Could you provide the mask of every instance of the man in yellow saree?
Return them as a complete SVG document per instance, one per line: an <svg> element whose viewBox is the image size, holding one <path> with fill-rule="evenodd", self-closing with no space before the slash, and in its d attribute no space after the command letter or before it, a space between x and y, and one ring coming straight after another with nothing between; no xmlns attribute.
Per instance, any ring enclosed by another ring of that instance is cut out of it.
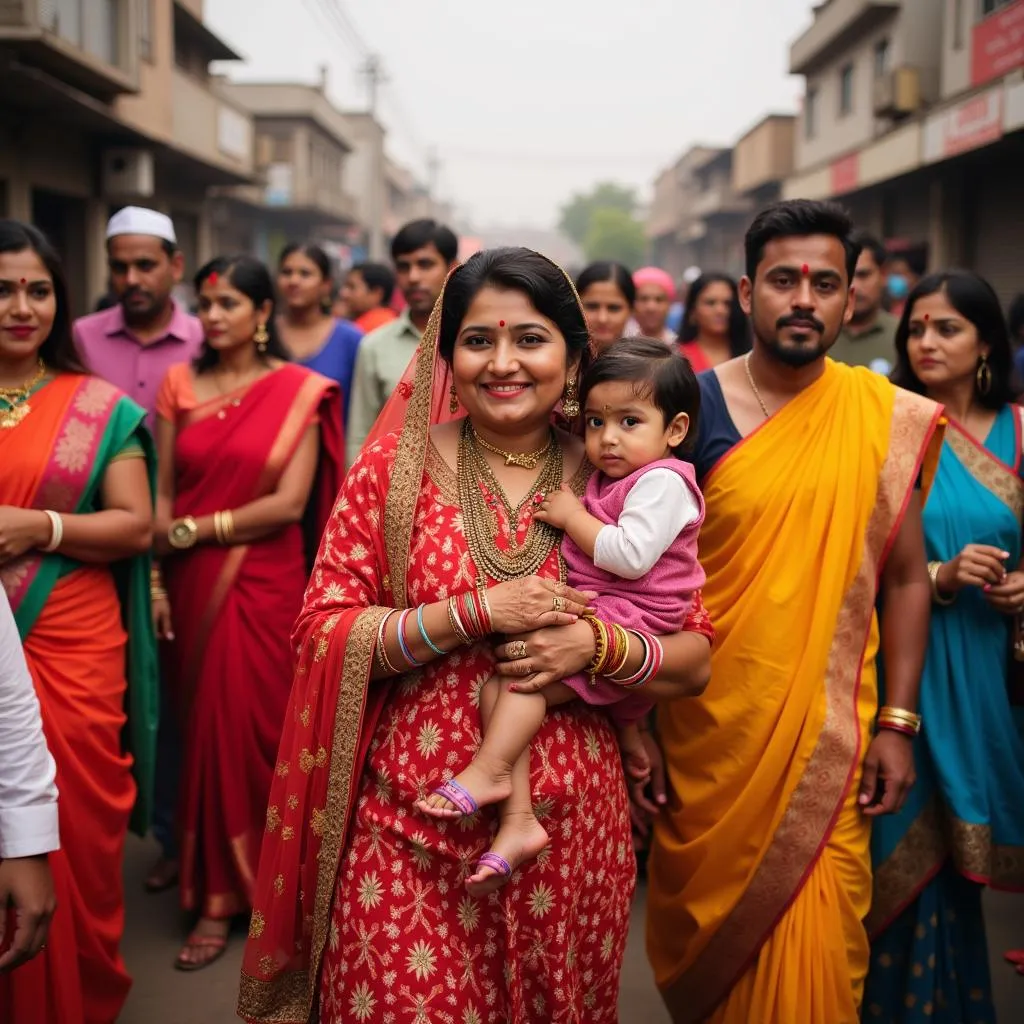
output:
<svg viewBox="0 0 1024 1024"><path fill-rule="evenodd" d="M921 525L919 483L926 487L940 442L939 407L871 373L834 364L825 354L853 309L852 274L858 254L847 215L833 205L799 200L777 204L758 216L747 235L741 299L755 330L754 352L704 375L696 462L708 510L701 538L701 559L709 577L704 599L718 631L711 681L703 697L659 711L658 728L670 786L668 802L657 816L650 868L648 948L656 979L674 1021L725 1024L856 1024L868 960L868 941L863 925L871 894L869 842L871 816L898 808L913 782L912 729L883 727L912 722L927 636L930 596ZM878 702L874 661L880 648L886 664L889 704L906 716L882 715L873 739ZM880 629L874 607L880 588L886 604Z"/></svg>

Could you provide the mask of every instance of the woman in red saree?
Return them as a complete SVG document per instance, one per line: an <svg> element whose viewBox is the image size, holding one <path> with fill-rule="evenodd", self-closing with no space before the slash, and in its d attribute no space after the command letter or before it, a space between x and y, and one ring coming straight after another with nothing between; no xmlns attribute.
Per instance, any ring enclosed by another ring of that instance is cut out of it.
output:
<svg viewBox="0 0 1024 1024"><path fill-rule="evenodd" d="M586 667L596 655L593 629L575 618L581 596L563 586L557 531L539 530L530 513L539 476L581 488L588 474L580 441L549 426L564 394L571 398L589 339L583 311L568 279L554 264L527 249L502 249L479 254L453 272L427 327L411 379L403 381L370 442L348 474L322 543L296 633L299 661L272 788L239 1001L239 1014L251 1022L375 1022L389 1019L598 1024L617 1020L618 981L635 878L625 786L613 731L604 713L576 702L550 713L532 745L532 802L552 841L539 857L521 865L501 889L480 900L467 894L465 881L491 842L497 815L487 809L452 823L423 816L412 805L470 761L480 742L479 691L495 669L488 631L526 643L528 659L512 662L507 644L496 649L504 679L534 688ZM699 691L708 678L708 626L698 613L680 634L665 638L665 662L649 693L662 699ZM459 641L451 600L480 601L490 612L471 645ZM490 483L468 474L467 445L486 461ZM628 652L628 670L635 672L644 656L637 641ZM474 487L493 515L482 518ZM465 418L432 426L462 408Z"/></svg>
<svg viewBox="0 0 1024 1024"><path fill-rule="evenodd" d="M181 889L183 907L200 916L175 965L195 971L223 954L232 917L250 909L263 821L293 666L289 634L300 610L308 568L302 525L313 494L324 503L310 513L322 525L340 485L342 445L338 386L319 375L283 361L274 328L271 277L260 262L242 257L210 263L197 274L196 288L206 341L196 365L172 368L163 384L157 401L160 462L157 514L157 539L170 606L170 625L165 631L168 675L183 722L186 758L183 775Z"/></svg>
<svg viewBox="0 0 1024 1024"><path fill-rule="evenodd" d="M12 974L0 974L0 1020L7 1024L108 1024L117 1019L131 985L119 949L125 919L120 869L130 819L140 835L146 832L156 727L157 664L147 591L152 523L152 450L141 409L112 386L85 373L72 346L66 289L56 253L33 227L0 220L0 581L10 600L41 709L44 731L56 765L61 848L49 857L58 904L46 948Z"/></svg>

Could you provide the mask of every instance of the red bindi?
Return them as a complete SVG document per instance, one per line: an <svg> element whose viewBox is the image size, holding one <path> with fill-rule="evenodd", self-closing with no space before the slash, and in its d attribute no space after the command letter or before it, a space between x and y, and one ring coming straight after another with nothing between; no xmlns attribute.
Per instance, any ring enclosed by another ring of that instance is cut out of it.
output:
<svg viewBox="0 0 1024 1024"><path fill-rule="evenodd" d="M499 327L504 327L506 322L504 320L500 320L499 323Z"/></svg>
<svg viewBox="0 0 1024 1024"><path fill-rule="evenodd" d="M802 266L802 274L805 276L809 275L810 269L808 264L804 263Z"/></svg>
<svg viewBox="0 0 1024 1024"><path fill-rule="evenodd" d="M23 286L27 284L27 279L23 278L20 279L20 284Z"/></svg>
<svg viewBox="0 0 1024 1024"><path fill-rule="evenodd" d="M930 318L930 315L926 313L927 314L924 314L923 318L925 322L928 322Z"/></svg>
<svg viewBox="0 0 1024 1024"><path fill-rule="evenodd" d="M209 275L209 282L214 286L216 286L218 281L218 275L216 270Z"/></svg>

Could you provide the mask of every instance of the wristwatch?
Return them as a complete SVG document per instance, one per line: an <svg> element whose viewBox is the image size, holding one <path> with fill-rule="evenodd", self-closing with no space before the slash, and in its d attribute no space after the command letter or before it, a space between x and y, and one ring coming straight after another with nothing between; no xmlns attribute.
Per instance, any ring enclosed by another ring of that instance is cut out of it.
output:
<svg viewBox="0 0 1024 1024"><path fill-rule="evenodd" d="M172 522L168 530L168 541L172 548L179 550L186 550L192 548L198 540L198 526L196 520L189 515Z"/></svg>

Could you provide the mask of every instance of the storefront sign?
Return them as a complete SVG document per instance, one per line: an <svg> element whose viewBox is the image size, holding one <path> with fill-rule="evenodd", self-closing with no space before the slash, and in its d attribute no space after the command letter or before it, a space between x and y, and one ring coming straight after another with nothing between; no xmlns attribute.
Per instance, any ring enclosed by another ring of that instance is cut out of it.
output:
<svg viewBox="0 0 1024 1024"><path fill-rule="evenodd" d="M1004 124L1004 131L1008 133L1024 128L1024 81L1006 85Z"/></svg>
<svg viewBox="0 0 1024 1024"><path fill-rule="evenodd" d="M1017 0L981 21L972 30L972 44L971 79L973 85L979 85L1004 75L1024 65L1024 0Z"/></svg>
<svg viewBox="0 0 1024 1024"><path fill-rule="evenodd" d="M837 195L851 192L857 190L860 175L859 158L859 153L855 152L833 162L830 167L831 191L833 195Z"/></svg>
<svg viewBox="0 0 1024 1024"><path fill-rule="evenodd" d="M930 163L951 157L997 141L1003 135L1003 87L998 87L975 96L928 119L925 125L923 144L923 158L925 163Z"/></svg>
<svg viewBox="0 0 1024 1024"><path fill-rule="evenodd" d="M264 195L264 200L268 206L286 206L291 205L293 197L293 169L291 165L286 163L275 163L268 166L266 170L266 185Z"/></svg>

